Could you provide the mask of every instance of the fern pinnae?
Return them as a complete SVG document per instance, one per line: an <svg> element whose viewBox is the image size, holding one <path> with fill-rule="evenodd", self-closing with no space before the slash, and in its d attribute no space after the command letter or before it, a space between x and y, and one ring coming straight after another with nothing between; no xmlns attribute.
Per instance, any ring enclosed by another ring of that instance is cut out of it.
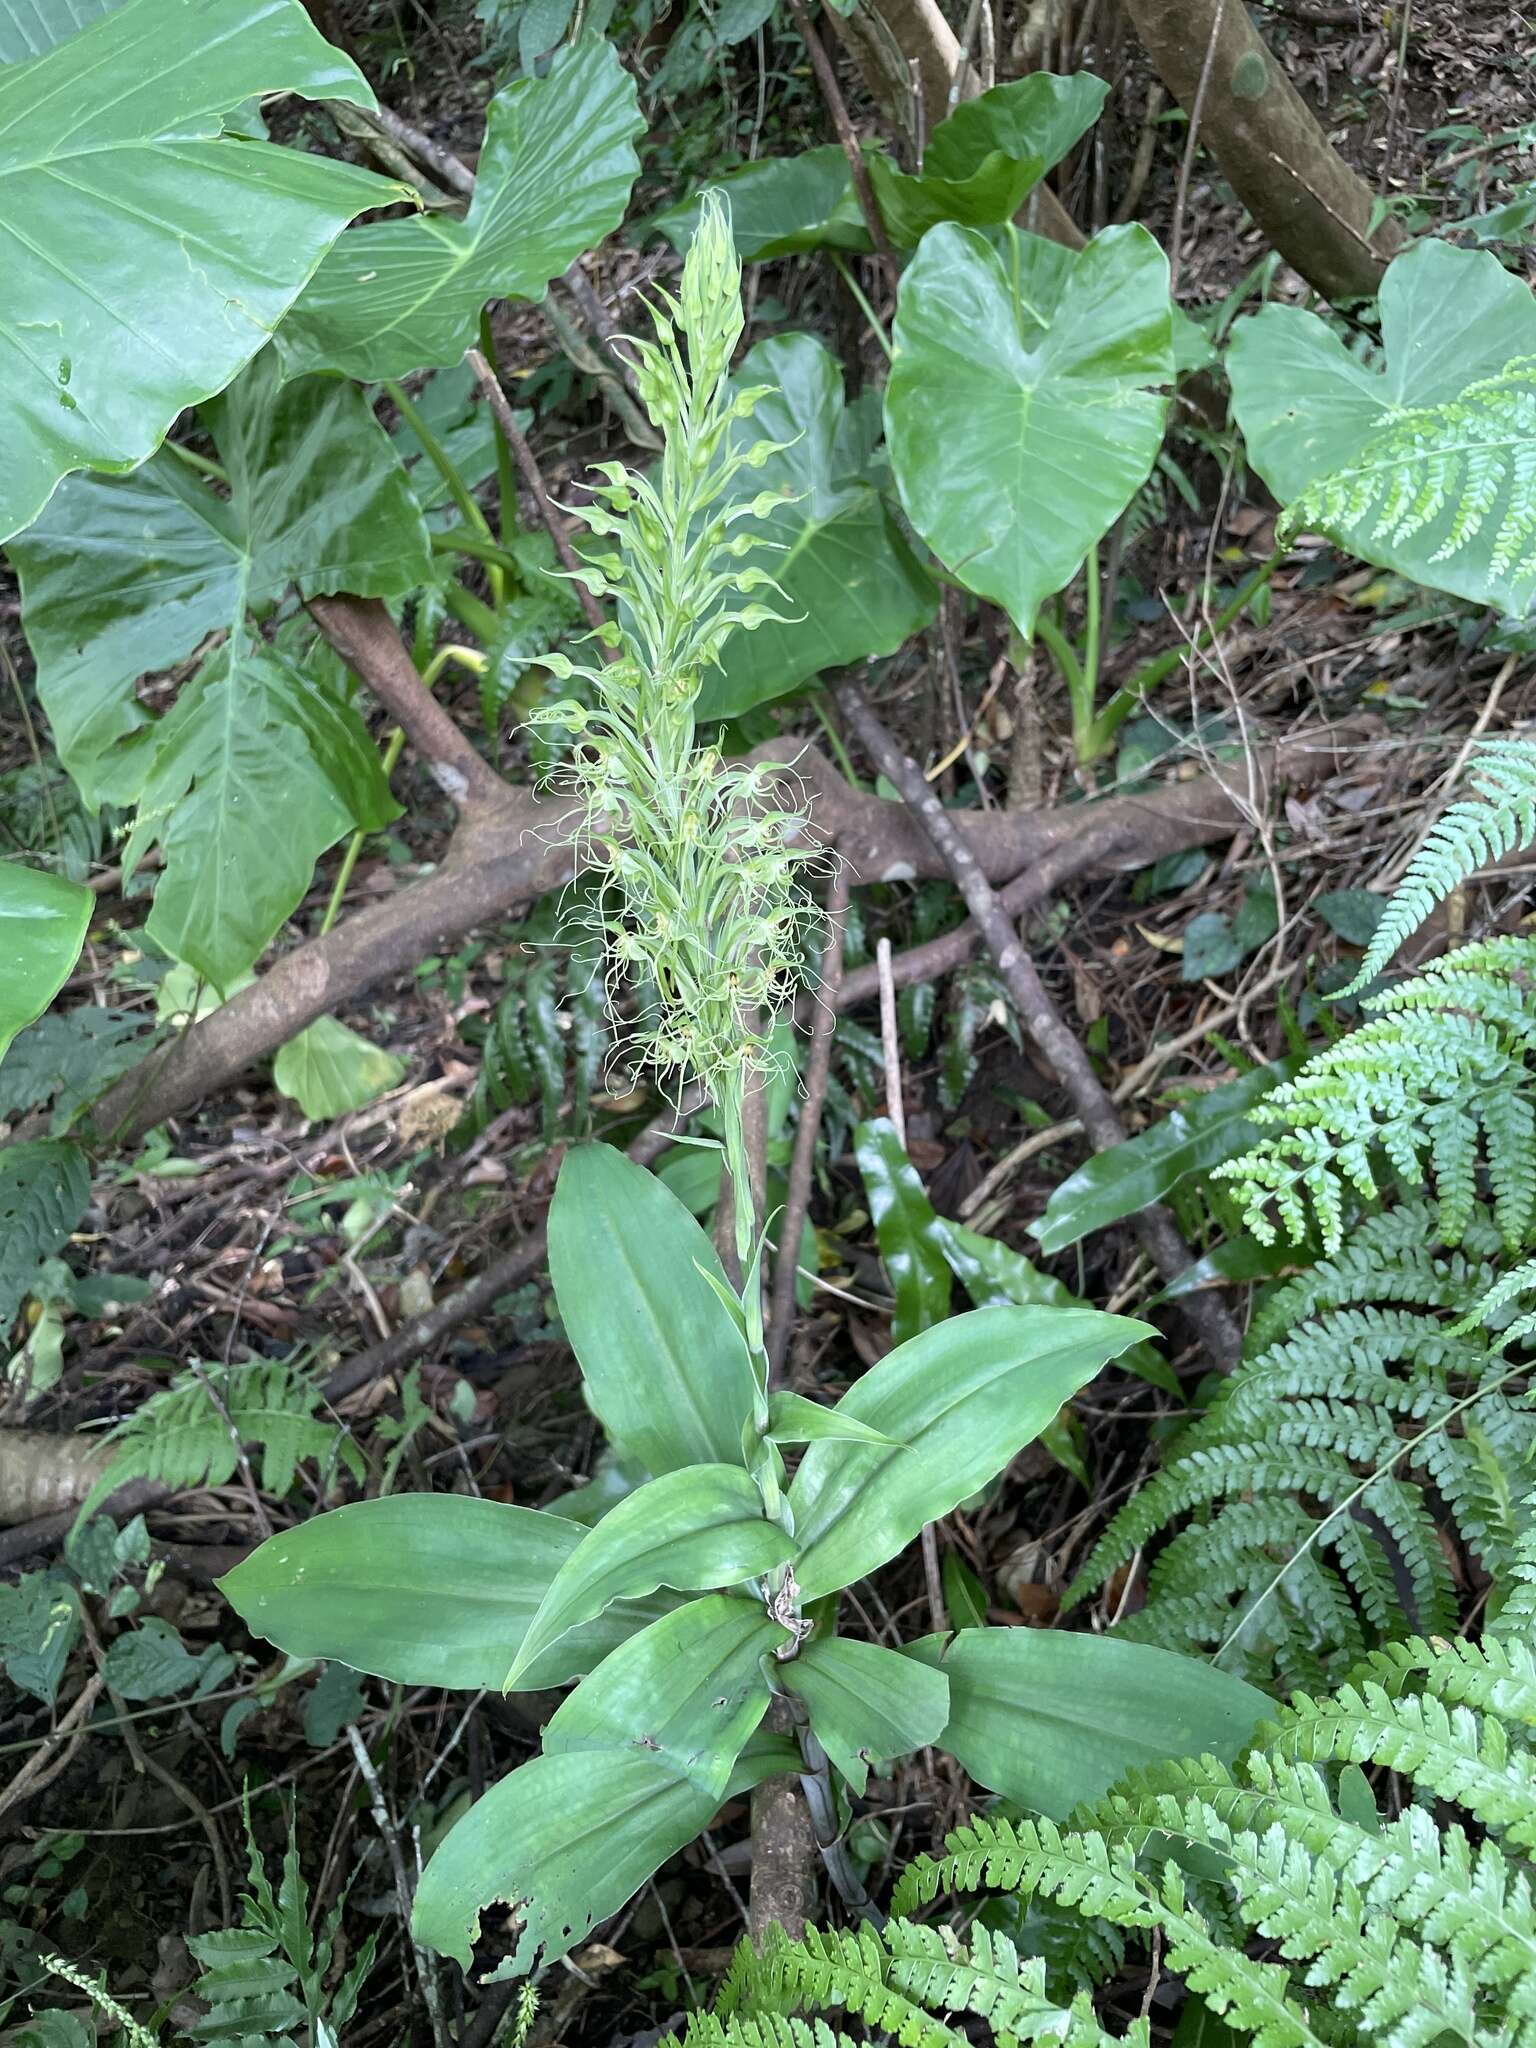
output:
<svg viewBox="0 0 1536 2048"><path fill-rule="evenodd" d="M1481 742L1469 765L1468 776L1475 794L1452 803L1414 855L1379 924L1347 993L1357 992L1380 974L1399 948L1446 897L1478 871L1536 842L1536 744L1519 738L1497 738Z"/></svg>

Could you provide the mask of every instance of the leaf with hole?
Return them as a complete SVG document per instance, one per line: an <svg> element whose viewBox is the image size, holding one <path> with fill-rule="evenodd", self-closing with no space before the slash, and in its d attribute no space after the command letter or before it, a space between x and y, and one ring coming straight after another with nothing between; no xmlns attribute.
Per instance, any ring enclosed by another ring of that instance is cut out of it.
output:
<svg viewBox="0 0 1536 2048"><path fill-rule="evenodd" d="M619 1909L660 1865L707 1826L724 1797L733 1766L769 1699L760 1662L787 1635L755 1604L716 1595L678 1610L663 1629L635 1638L629 1657L611 1658L562 1705L546 1730L546 1752L496 1785L455 1825L434 1853L416 1891L412 1924L416 1938L468 1966L483 1910L498 1901L517 1913L518 1943L501 1974L518 1975L568 1952L599 1922Z"/></svg>
<svg viewBox="0 0 1536 2048"><path fill-rule="evenodd" d="M368 379L397 378L419 368L452 364L475 341L480 311L491 298L538 300L549 283L620 224L640 165L633 145L644 124L633 82L612 46L595 38L558 52L544 78L523 78L497 92L489 104L473 194L463 220L440 214L367 224L348 233L332 249L278 334L288 372L326 369Z"/></svg>
<svg viewBox="0 0 1536 2048"><path fill-rule="evenodd" d="M902 279L884 412L892 467L904 508L918 533L967 588L1002 605L1027 637L1043 599L1063 587L1148 477L1161 445L1173 358L1166 258L1141 226L1106 229L1078 252L1007 227L992 241L975 230L944 223L926 234Z"/></svg>
<svg viewBox="0 0 1536 2048"><path fill-rule="evenodd" d="M36 519L62 475L83 468L129 470L150 456L180 411L219 392L264 345L346 222L362 210L397 202L408 189L322 156L225 133L223 117L258 92L289 92L372 107L373 94L351 61L324 41L297 0L129 0L33 57L0 70L0 208L7 223L7 319L0 351L7 403L0 431L0 539ZM34 47L52 40L47 30L27 36Z"/></svg>

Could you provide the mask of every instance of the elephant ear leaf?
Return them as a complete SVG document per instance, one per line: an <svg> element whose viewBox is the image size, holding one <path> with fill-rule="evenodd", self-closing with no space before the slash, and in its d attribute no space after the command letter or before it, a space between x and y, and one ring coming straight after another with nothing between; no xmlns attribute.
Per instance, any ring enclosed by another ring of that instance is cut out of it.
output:
<svg viewBox="0 0 1536 2048"><path fill-rule="evenodd" d="M40 53L0 69L0 216L27 229L7 238L6 319L0 329L0 379L7 396L0 422L0 541L30 524L63 475L84 468L126 471L149 457L181 410L220 391L267 341L345 224L357 213L412 197L408 188L321 156L225 132L225 116L258 94L280 91L374 106L373 94L353 63L323 40L298 0L126 0L63 38L53 42L45 17L15 47Z"/></svg>
<svg viewBox="0 0 1536 2048"><path fill-rule="evenodd" d="M290 372L326 369L368 379L395 378L415 369L454 363L474 338L479 312L489 298L536 299L579 256L619 226L640 166L633 142L644 126L635 85L610 45L594 39L557 54L546 77L520 79L491 100L473 197L462 221L437 215L367 224L344 235L329 255L278 337Z"/></svg>

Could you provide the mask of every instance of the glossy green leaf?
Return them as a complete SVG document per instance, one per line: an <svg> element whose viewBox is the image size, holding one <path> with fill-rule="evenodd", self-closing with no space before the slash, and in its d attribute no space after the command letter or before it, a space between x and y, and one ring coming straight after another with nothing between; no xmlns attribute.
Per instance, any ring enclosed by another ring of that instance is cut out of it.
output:
<svg viewBox="0 0 1536 2048"><path fill-rule="evenodd" d="M1247 1118L1252 1107L1297 1070L1301 1060L1292 1058L1259 1068L1183 1104L1143 1133L1092 1157L1054 1189L1034 1234L1047 1257L1159 1201L1188 1177L1208 1171L1252 1146L1260 1132Z"/></svg>
<svg viewBox="0 0 1536 2048"><path fill-rule="evenodd" d="M927 230L945 220L976 227L1010 221L1046 172L1068 152L1097 119L1108 90L1107 83L1087 73L1063 76L1037 71L963 102L934 128L924 148L921 175L901 173L883 154L870 157L871 180L887 230L898 247L913 247Z"/></svg>
<svg viewBox="0 0 1536 2048"><path fill-rule="evenodd" d="M787 693L823 671L894 652L937 615L937 590L907 544L881 494L874 442L878 437L878 413L871 402L845 406L842 367L813 336L793 333L760 343L745 358L734 381L738 388L767 385L772 389L736 432L746 445L766 439L782 445L761 467L742 469L723 501L752 500L764 492L777 493L783 503L753 527L776 550L757 557L783 593L772 606L782 617L732 635L723 650L721 669L707 677L697 705L700 719L732 717Z"/></svg>
<svg viewBox="0 0 1536 2048"><path fill-rule="evenodd" d="M948 1316L951 1286L950 1267L933 1226L937 1219L919 1177L888 1118L878 1118L858 1125L853 1143L883 1263L891 1283L895 1304L892 1322L892 1341L899 1345Z"/></svg>
<svg viewBox="0 0 1536 2048"><path fill-rule="evenodd" d="M722 1799L738 1754L763 1717L770 1695L762 1661L788 1640L788 1631L770 1618L760 1600L713 1593L679 1607L622 1643L564 1702L545 1728L545 1751L637 1749L667 1764L701 1791Z"/></svg>
<svg viewBox="0 0 1536 2048"><path fill-rule="evenodd" d="M40 1016L60 990L79 956L96 900L89 889L47 872L7 860L0 862L0 1060L4 1056L16 1034Z"/></svg>
<svg viewBox="0 0 1536 2048"><path fill-rule="evenodd" d="M647 1595L664 1586L691 1592L730 1586L769 1571L793 1557L796 1546L781 1525L766 1519L757 1486L739 1464L687 1465L648 1482L615 1505L594 1527L554 1577L514 1662L508 1683L517 1683L523 1670L570 1629L601 1614L614 1601Z"/></svg>
<svg viewBox="0 0 1536 2048"><path fill-rule="evenodd" d="M926 234L902 280L885 408L887 441L901 501L918 533L966 587L1003 605L1026 636L1045 597L1063 587L1149 475L1161 445L1166 401L1156 387L1171 382L1173 362L1166 259L1141 226L1106 229L1077 253L1006 227L995 246L975 230L943 223Z"/></svg>
<svg viewBox="0 0 1536 2048"><path fill-rule="evenodd" d="M634 84L611 45L593 38L558 53L545 78L520 78L491 99L472 200L462 221L440 213L365 225L340 238L280 331L279 344L290 372L328 368L363 378L396 378L418 368L453 363L476 338L478 315L489 298L539 299L549 283L620 224L639 168L634 142L644 126Z"/></svg>
<svg viewBox="0 0 1536 2048"><path fill-rule="evenodd" d="M376 830L398 813L373 748L355 711L240 627L187 685L156 731L156 748L123 857L128 872L157 841L165 859L146 928L155 941L218 989L227 990L247 971L305 895L319 855L356 826Z"/></svg>
<svg viewBox="0 0 1536 2048"><path fill-rule="evenodd" d="M948 1685L941 1672L927 1668L924 1683L913 1684L914 1671L923 1668L894 1650L863 1640L837 1636L814 1637L780 1669L783 1682L805 1702L814 1734L857 1795L864 1795L870 1767L938 1742L949 1718Z"/></svg>
<svg viewBox="0 0 1536 2048"><path fill-rule="evenodd" d="M516 1911L522 1934L505 1974L519 1974L568 1952L599 1921L620 1908L665 1858L684 1846L711 1820L770 1699L761 1661L788 1637L757 1603L715 1594L680 1608L615 1651L564 1703L545 1729L545 1753L494 1787L450 1832L430 1861L416 1894L412 1926L418 1938L467 1964L482 1910L498 1900ZM778 1762L760 1757L742 1774L748 1782Z"/></svg>
<svg viewBox="0 0 1536 2048"><path fill-rule="evenodd" d="M297 1657L323 1657L403 1684L499 1689L554 1576L587 1532L551 1514L465 1495L393 1495L336 1509L271 1537L218 1584L252 1632ZM524 1675L529 1689L558 1684L589 1670L666 1606L656 1602L611 1610L601 1619L567 1636Z"/></svg>
<svg viewBox="0 0 1536 2048"><path fill-rule="evenodd" d="M656 1177L608 1145L572 1147L562 1164L549 1220L549 1265L560 1313L583 1373L589 1400L607 1432L657 1475L691 1464L741 1464L742 1433L759 1400L751 1362L740 1332L704 1275L726 1285L717 1253L696 1220Z"/></svg>
<svg viewBox="0 0 1536 2048"><path fill-rule="evenodd" d="M122 3L122 0L0 0L0 66L15 64L40 56Z"/></svg>
<svg viewBox="0 0 1536 2048"><path fill-rule="evenodd" d="M942 1558L941 1576L946 1614L953 1630L986 1626L989 1603L985 1585L955 1549L947 1549Z"/></svg>
<svg viewBox="0 0 1536 2048"><path fill-rule="evenodd" d="M42 1139L0 1147L0 1334L8 1328L44 1260L54 1257L75 1229L90 1194L90 1170L80 1146L64 1140Z"/></svg>
<svg viewBox="0 0 1536 2048"><path fill-rule="evenodd" d="M839 1443L809 1446L788 1496L802 1553L794 1569L804 1598L813 1599L862 1577L896 1554L929 1523L987 1484L1106 1363L1150 1332L1145 1324L1084 1309L992 1308L949 1319L888 1354L849 1390L838 1408L882 1430L907 1450Z"/></svg>
<svg viewBox="0 0 1536 2048"><path fill-rule="evenodd" d="M1236 326L1227 354L1234 408L1253 466L1287 507L1281 529L1322 531L1362 558L1471 600L1523 614L1536 594L1536 497L1529 474L1529 418L1536 395L1536 304L1524 279L1506 270L1491 252L1462 250L1426 239L1392 260L1379 296L1383 362L1350 350L1322 318L1298 308L1268 307Z"/></svg>
<svg viewBox="0 0 1536 2048"><path fill-rule="evenodd" d="M871 245L841 145L833 143L786 158L763 158L707 185L717 191L730 201L730 227L741 261L763 261L823 247L865 252ZM679 254L685 253L696 229L703 192L653 215L646 226L665 235Z"/></svg>
<svg viewBox="0 0 1536 2048"><path fill-rule="evenodd" d="M281 1048L273 1061L273 1080L278 1092L296 1101L305 1117L317 1120L333 1119L358 1108L398 1085L406 1071L405 1062L331 1017L321 1017Z"/></svg>
<svg viewBox="0 0 1536 2048"><path fill-rule="evenodd" d="M883 1445L893 1441L882 1433L832 1407L811 1401L788 1390L781 1389L770 1395L768 1438L774 1442L790 1444L824 1441L851 1441Z"/></svg>
<svg viewBox="0 0 1536 2048"><path fill-rule="evenodd" d="M580 1751L539 1755L494 1786L456 1823L432 1856L416 1890L411 1927L417 1941L469 1967L483 1912L494 1905L500 1916L515 1913L520 1938L498 1975L522 1975L578 1946L596 1925L618 1911L666 1859L687 1845L708 1825L721 1802L642 1750Z"/></svg>
<svg viewBox="0 0 1536 2048"><path fill-rule="evenodd" d="M62 475L84 467L127 470L150 456L180 410L221 390L261 348L341 229L357 212L405 197L407 189L328 158L222 133L223 115L258 93L282 91L373 106L373 95L352 62L324 41L297 0L129 0L36 57L0 70L0 213L7 222L6 321L0 352L7 401L0 429L0 539L35 520Z"/></svg>
<svg viewBox="0 0 1536 2048"><path fill-rule="evenodd" d="M940 1740L978 1783L1031 1810L1062 1819L1081 1801L1097 1797L1129 1770L1171 1758L1208 1752L1229 1763L1248 1743L1256 1727L1274 1711L1268 1696L1202 1660L1112 1638L1024 1628L967 1629L947 1640L933 1636L909 1647L907 1655L945 1671L950 1683L950 1719Z"/></svg>
<svg viewBox="0 0 1536 2048"><path fill-rule="evenodd" d="M337 592L386 598L404 596L433 575L428 534L407 476L363 395L346 383L323 377L286 384L270 350L204 415L230 479L226 500L167 449L127 479L77 478L62 484L41 520L10 545L23 591L23 625L38 663L38 689L62 758L89 803L131 803L140 793L157 745L155 722L134 694L140 676L181 663L210 633L232 629L248 607L264 613L292 584L304 598Z"/></svg>
<svg viewBox="0 0 1536 2048"><path fill-rule="evenodd" d="M270 351L204 413L230 477L225 500L166 449L130 479L68 479L37 524L11 547L23 579L24 624L39 664L38 687L63 759L88 800L140 804L125 858L129 870L156 839L165 859L148 924L151 937L225 992L248 970L309 887L318 854L356 826L375 830L397 814L373 744L355 707L251 629L250 611L265 611L293 584L304 597L341 590L364 596L402 596L431 573L423 516L389 441L356 388L320 378L284 385ZM171 667L221 628L226 638L158 720L144 710L134 687L143 671Z"/></svg>

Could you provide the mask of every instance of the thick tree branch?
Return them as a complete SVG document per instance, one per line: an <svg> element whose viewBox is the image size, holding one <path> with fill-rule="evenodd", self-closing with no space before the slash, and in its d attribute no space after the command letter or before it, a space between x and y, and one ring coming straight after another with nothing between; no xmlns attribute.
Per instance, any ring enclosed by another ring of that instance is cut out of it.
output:
<svg viewBox="0 0 1536 2048"><path fill-rule="evenodd" d="M437 871L280 957L260 978L125 1077L97 1103L92 1122L98 1134L132 1137L216 1092L318 1017L354 1000L370 986L411 970L423 956L573 879L578 812L562 799L504 785L495 777L488 803L467 813ZM1347 728L1342 728L1251 751L1243 762L1148 794L1113 798L1044 814L1007 811L949 814L987 881L996 884L1043 873L1054 888L1081 874L1114 872L1226 836L1263 804L1276 780L1307 781L1335 772ZM838 849L852 885L948 874L927 835L906 807L851 789L818 748L787 737L760 748L754 758L779 765L812 820L808 836ZM368 630L350 630L349 642L360 676L383 697L404 646L389 650L376 612ZM326 599L330 620L356 600ZM918 978L897 961L898 980ZM924 971L941 972L948 954Z"/></svg>
<svg viewBox="0 0 1536 2048"><path fill-rule="evenodd" d="M385 606L379 600L332 596L312 598L307 607L329 642L356 673L374 697L385 706L440 785L461 809L486 808L498 811L516 800L516 794L484 759L423 682Z"/></svg>
<svg viewBox="0 0 1536 2048"><path fill-rule="evenodd" d="M1372 229L1374 193L1344 162L1264 42L1243 0L1125 0L1125 8L1162 80L1188 112L1199 103L1201 140L1209 147L1234 191L1276 249L1312 285L1332 299L1374 295L1385 264L1402 240L1400 230L1390 218Z"/></svg>
<svg viewBox="0 0 1536 2048"><path fill-rule="evenodd" d="M915 763L900 751L866 702L857 684L847 681L836 692L839 707L872 761L901 793L941 855L1008 988L1024 1028L1054 1070L1096 1150L1108 1150L1127 1136L1116 1108L1087 1055L1042 984L1035 966L968 845ZM1241 1333L1224 1305L1213 1296L1193 1294L1179 1304L1218 1370L1231 1371L1241 1351ZM1159 1204L1141 1210L1132 1221L1137 1235L1165 1280L1175 1279L1192 1261L1169 1212Z"/></svg>

